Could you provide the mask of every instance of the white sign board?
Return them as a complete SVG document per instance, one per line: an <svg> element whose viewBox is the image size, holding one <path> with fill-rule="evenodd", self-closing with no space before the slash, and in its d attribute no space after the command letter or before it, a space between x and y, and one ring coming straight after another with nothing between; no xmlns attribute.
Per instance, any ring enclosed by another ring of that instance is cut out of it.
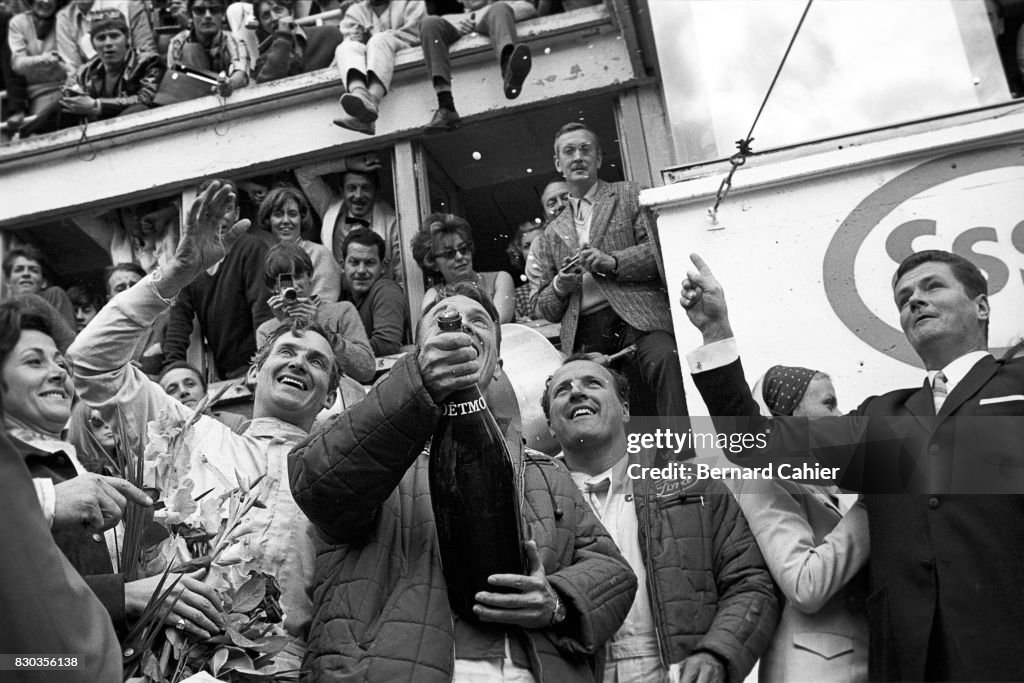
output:
<svg viewBox="0 0 1024 683"><path fill-rule="evenodd" d="M866 397L896 388L920 385L926 375L901 331L890 282L898 263L910 253L926 249L948 249L973 261L988 277L991 308L990 346L996 354L1024 336L1024 135L1024 116L1013 114L947 129L740 169L734 176L731 190L713 223L708 215L722 176L699 178L643 192L642 203L656 209L678 344L683 354L702 343L678 303L680 284L690 266L689 253L699 252L723 285L749 384L774 364L799 365L832 374L842 409L851 410ZM707 414L687 375L687 397L693 414Z"/></svg>

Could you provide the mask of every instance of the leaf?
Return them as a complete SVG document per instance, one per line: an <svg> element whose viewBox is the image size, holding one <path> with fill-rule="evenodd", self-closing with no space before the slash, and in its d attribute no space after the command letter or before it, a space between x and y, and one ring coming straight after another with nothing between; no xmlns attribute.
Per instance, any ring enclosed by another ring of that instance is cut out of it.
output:
<svg viewBox="0 0 1024 683"><path fill-rule="evenodd" d="M227 648L222 647L215 652L211 659L210 664L211 671L215 677L219 674L220 670L228 660L229 656Z"/></svg>
<svg viewBox="0 0 1024 683"><path fill-rule="evenodd" d="M160 668L158 660L152 651L148 650L142 654L141 663L141 670L144 675L149 677L158 683L163 683L165 678Z"/></svg>
<svg viewBox="0 0 1024 683"><path fill-rule="evenodd" d="M257 574L251 578L236 591L232 600L233 605L232 612L239 613L247 613L259 606L262 602L266 594L266 583L265 578L261 575Z"/></svg>
<svg viewBox="0 0 1024 683"><path fill-rule="evenodd" d="M257 650L265 656L272 657L286 648L295 640L288 636L265 636L257 641L256 645L253 649Z"/></svg>
<svg viewBox="0 0 1024 683"><path fill-rule="evenodd" d="M240 647L260 651L261 644L250 639L233 629L228 629L227 634L234 644Z"/></svg>

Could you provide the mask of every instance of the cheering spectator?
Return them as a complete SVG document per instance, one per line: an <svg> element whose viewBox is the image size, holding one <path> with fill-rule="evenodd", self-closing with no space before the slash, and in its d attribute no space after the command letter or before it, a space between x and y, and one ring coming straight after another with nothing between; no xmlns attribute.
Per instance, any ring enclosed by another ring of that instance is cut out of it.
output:
<svg viewBox="0 0 1024 683"><path fill-rule="evenodd" d="M413 250L424 254L424 267L440 274L444 284L449 285L459 282L471 282L481 289L493 303L499 314L499 322L503 324L513 321L515 309L515 293L511 276L503 271L477 273L473 268L473 256L474 246L471 227L465 219L449 214L432 214L425 219L422 230L412 239L416 245ZM440 286L434 286L425 294L422 304L424 311L439 298Z"/></svg>
<svg viewBox="0 0 1024 683"><path fill-rule="evenodd" d="M311 614L310 587L313 577L315 531L295 505L288 491L287 454L291 447L305 437L317 413L326 406L339 381L333 354L324 332L314 326L306 330L283 328L260 350L248 372L254 386L253 416L244 435L233 434L227 427L203 415L183 437L184 463L197 491L211 490L210 501L231 490L240 482L266 477L262 506L253 507L245 517L252 530L251 569L275 575L281 586L285 628L292 637L304 638ZM192 208L177 250L159 272L149 275L136 287L116 296L70 350L83 398L106 416L122 414L132 434L145 434L148 422L159 418L182 422L193 412L168 395L129 362L135 339L191 279L204 277L218 262L224 268L249 222L225 224L225 218L236 214L233 192L215 180L200 194ZM206 604L187 594L175 604L165 621L185 633L206 639L218 626L207 621ZM191 591L190 577L178 583Z"/></svg>
<svg viewBox="0 0 1024 683"><path fill-rule="evenodd" d="M423 20L420 35L424 58L439 105L431 120L425 127L425 133L456 129L462 121L455 108L452 92L449 47L463 36L473 32L490 37L501 68L504 93L509 100L519 97L522 85L532 66L532 56L529 46L517 42L516 23L536 16L536 7L528 0L459 0L465 9L463 13L427 17Z"/></svg>
<svg viewBox="0 0 1024 683"><path fill-rule="evenodd" d="M193 327L193 315L198 319L201 334L208 344L216 374L222 379L233 379L245 374L257 349L255 330L273 315L267 304L269 293L264 285L263 268L267 248L263 241L253 235L243 234L222 261L211 265L182 289L171 309L163 347L165 367L176 361L185 360ZM233 225L237 219L238 211L233 192L231 202L221 220L225 226ZM208 181L201 186L200 193L215 181Z"/></svg>
<svg viewBox="0 0 1024 683"><path fill-rule="evenodd" d="M76 329L80 332L95 316L102 306L103 302L101 297L88 287L77 285L70 287L67 291L68 297L72 304L74 309L76 324Z"/></svg>
<svg viewBox="0 0 1024 683"><path fill-rule="evenodd" d="M167 56L167 65L170 69L179 64L218 75L218 92L223 97L227 97L235 90L246 86L249 82L250 58L245 43L237 40L229 31L221 29L225 7L223 0L188 0L187 8L192 18L192 28L176 34L170 41Z"/></svg>
<svg viewBox="0 0 1024 683"><path fill-rule="evenodd" d="M92 14L90 20L90 35L97 54L78 71L77 78L79 91L66 93L62 101L64 111L91 119L104 119L146 110L151 107L165 69L163 62L156 53L139 51L130 46L128 25L121 11L111 9Z"/></svg>
<svg viewBox="0 0 1024 683"><path fill-rule="evenodd" d="M563 683L594 682L595 658L624 619L636 591L636 579L612 541L577 492L565 470L547 456L523 447L518 430L501 409L500 325L492 303L474 287L459 282L458 290L425 314L418 331L419 352L405 355L365 398L290 454L290 477L294 499L330 545L318 557L318 584L313 592L316 608L306 665L315 680L338 680L361 669L365 681L549 681ZM516 469L529 569L529 575L492 574L489 581L497 590L476 593L472 618L451 608L438 543L428 475L430 441L444 402L453 392L475 384L495 411ZM464 318L463 332L440 332L438 318L452 309Z"/></svg>
<svg viewBox="0 0 1024 683"><path fill-rule="evenodd" d="M335 27L300 27L293 16L294 0L258 0L255 4L256 16L262 31L272 37L265 42L266 48L261 51L254 68L255 80L261 83L328 67L334 59L335 52L343 37Z"/></svg>
<svg viewBox="0 0 1024 683"><path fill-rule="evenodd" d="M349 6L340 27L344 40L337 50L336 59L341 78L347 92L341 97L340 102L345 114L334 121L336 125L373 136L380 102L390 87L393 74L395 54L400 50L418 45L420 25L425 15L424 3L419 0L361 0Z"/></svg>
<svg viewBox="0 0 1024 683"><path fill-rule="evenodd" d="M78 659L75 671L67 673L68 680L95 681L118 681L122 679L121 653L109 616L100 601L54 542L49 523L45 518L26 462L6 434L7 417L5 413L8 374L14 372L12 353L21 344L24 326L19 306L4 302L0 306L0 371L4 377L0 384L0 418L6 426L0 434L0 497L5 507L0 519L0 536L5 548L13 549L0 564L0 614L0 641L10 652L76 654ZM97 486L90 497L79 498L84 511L99 513L101 500L107 502L106 491ZM5 680L24 682L45 680L47 673L27 671L6 671ZM81 525L79 517L72 522ZM115 506L110 512L121 511Z"/></svg>
<svg viewBox="0 0 1024 683"><path fill-rule="evenodd" d="M295 178L322 220L320 242L329 248L338 263L344 260L342 245L350 230L364 226L382 237L388 247L388 253L384 263L386 275L400 284L404 281L401 253L401 246L396 213L380 196L379 158L376 152L351 156L344 160L340 193L335 191L323 177L326 170L319 164L295 169Z"/></svg>
<svg viewBox="0 0 1024 683"><path fill-rule="evenodd" d="M559 178L551 181L546 185L541 195L541 202L546 218L549 220L555 217L568 204L568 200L570 189L568 184L563 179Z"/></svg>
<svg viewBox="0 0 1024 683"><path fill-rule="evenodd" d="M272 233L277 243L295 243L308 255L313 265L313 272L311 280L311 293L319 297L320 301L327 303L338 301L340 296L342 273L329 248L306 239L314 233L314 228L312 212L304 194L289 186L271 190L260 206L257 220L260 227Z"/></svg>
<svg viewBox="0 0 1024 683"><path fill-rule="evenodd" d="M334 337L332 344L339 370L363 384L372 381L375 371L375 359L359 316L351 302L323 302L311 292L313 265L307 254L295 244L286 241L270 249L265 261L265 282L272 295L267 302L275 317L261 325L257 331L257 345L261 346L280 327L290 325L297 321L304 323L314 320Z"/></svg>
<svg viewBox="0 0 1024 683"><path fill-rule="evenodd" d="M625 426L630 417L626 377L580 354L572 356L548 379L541 403L550 428L563 450L564 461L576 485L639 576L647 576L621 629L610 639L604 673L604 681L678 681L716 683L743 681L770 641L778 620L778 603L770 574L753 536L735 499L720 481L653 480L627 474L645 467L665 467L670 461L650 447L631 454Z"/></svg>
<svg viewBox="0 0 1024 683"><path fill-rule="evenodd" d="M27 83L28 114L37 117L31 128L32 132L45 132L60 127L60 114L61 86L73 73L57 51L55 24L56 0L33 0L30 11L16 15L10 21L8 29L8 40L11 53L11 68L15 74L24 77ZM29 131L23 128L23 134Z"/></svg>
<svg viewBox="0 0 1024 683"><path fill-rule="evenodd" d="M133 0L73 0L57 12L56 26L57 38L57 50L73 73L97 54L90 35L90 13L108 9L117 9L125 16L130 26L131 46L140 53L158 53L151 25L144 3Z"/></svg>
<svg viewBox="0 0 1024 683"><path fill-rule="evenodd" d="M41 252L30 245L12 248L5 254L2 267L9 294L32 294L39 295L59 312L62 318L68 325L75 327L77 322L73 305L66 291L58 286L50 285L47 274L50 270Z"/></svg>
<svg viewBox="0 0 1024 683"><path fill-rule="evenodd" d="M410 317L408 303L403 290L396 282L384 276L385 242L380 236L366 228L360 228L349 232L342 245L344 259L343 266L348 298L356 307L375 356L397 354L410 335Z"/></svg>
<svg viewBox="0 0 1024 683"><path fill-rule="evenodd" d="M194 410L207 394L207 385L200 371L189 363L182 361L177 361L167 366L160 375L158 383L168 396L176 399L187 408ZM233 432L240 433L241 428L246 421L243 416L229 411L218 411L209 406L204 413L216 419L230 428Z"/></svg>

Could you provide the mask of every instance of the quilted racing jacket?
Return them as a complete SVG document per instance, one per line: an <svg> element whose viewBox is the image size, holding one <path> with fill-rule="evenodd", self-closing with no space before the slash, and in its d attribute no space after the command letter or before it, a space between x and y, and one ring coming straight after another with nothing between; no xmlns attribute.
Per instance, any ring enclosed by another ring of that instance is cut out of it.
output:
<svg viewBox="0 0 1024 683"><path fill-rule="evenodd" d="M299 444L290 456L291 485L295 499L328 544L318 555L313 601L315 610L305 667L311 680L436 683L451 681L455 654L455 628L440 562L427 476L428 442L441 411L423 387L415 357L405 356L367 396L323 430ZM524 474L523 521L536 543L548 579L568 607L569 617L559 627L529 630L509 626L508 637L523 643L536 680L561 683L595 681L595 656L628 614L636 589L635 576L562 467L545 455L524 449L513 427L505 437ZM473 646L496 636L478 628L473 633ZM497 632L503 647L504 632Z"/></svg>

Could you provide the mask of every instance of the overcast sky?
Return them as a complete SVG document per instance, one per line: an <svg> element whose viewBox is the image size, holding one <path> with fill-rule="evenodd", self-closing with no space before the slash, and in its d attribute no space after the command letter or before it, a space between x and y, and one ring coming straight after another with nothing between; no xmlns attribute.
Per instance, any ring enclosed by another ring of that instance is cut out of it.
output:
<svg viewBox="0 0 1024 683"><path fill-rule="evenodd" d="M989 34L981 0L815 0L755 133L754 149L765 149L974 107L979 105L977 74L971 74L952 2L961 3L959 15L964 16L964 3L977 5L976 13L968 12L968 32L987 40ZM681 159L686 159L681 141L687 135L703 138L697 145L725 157L734 152L734 141L746 135L805 5L805 0L650 0L666 95ZM706 107L699 106L702 86L706 95ZM708 113L713 121L710 130L706 122Z"/></svg>

